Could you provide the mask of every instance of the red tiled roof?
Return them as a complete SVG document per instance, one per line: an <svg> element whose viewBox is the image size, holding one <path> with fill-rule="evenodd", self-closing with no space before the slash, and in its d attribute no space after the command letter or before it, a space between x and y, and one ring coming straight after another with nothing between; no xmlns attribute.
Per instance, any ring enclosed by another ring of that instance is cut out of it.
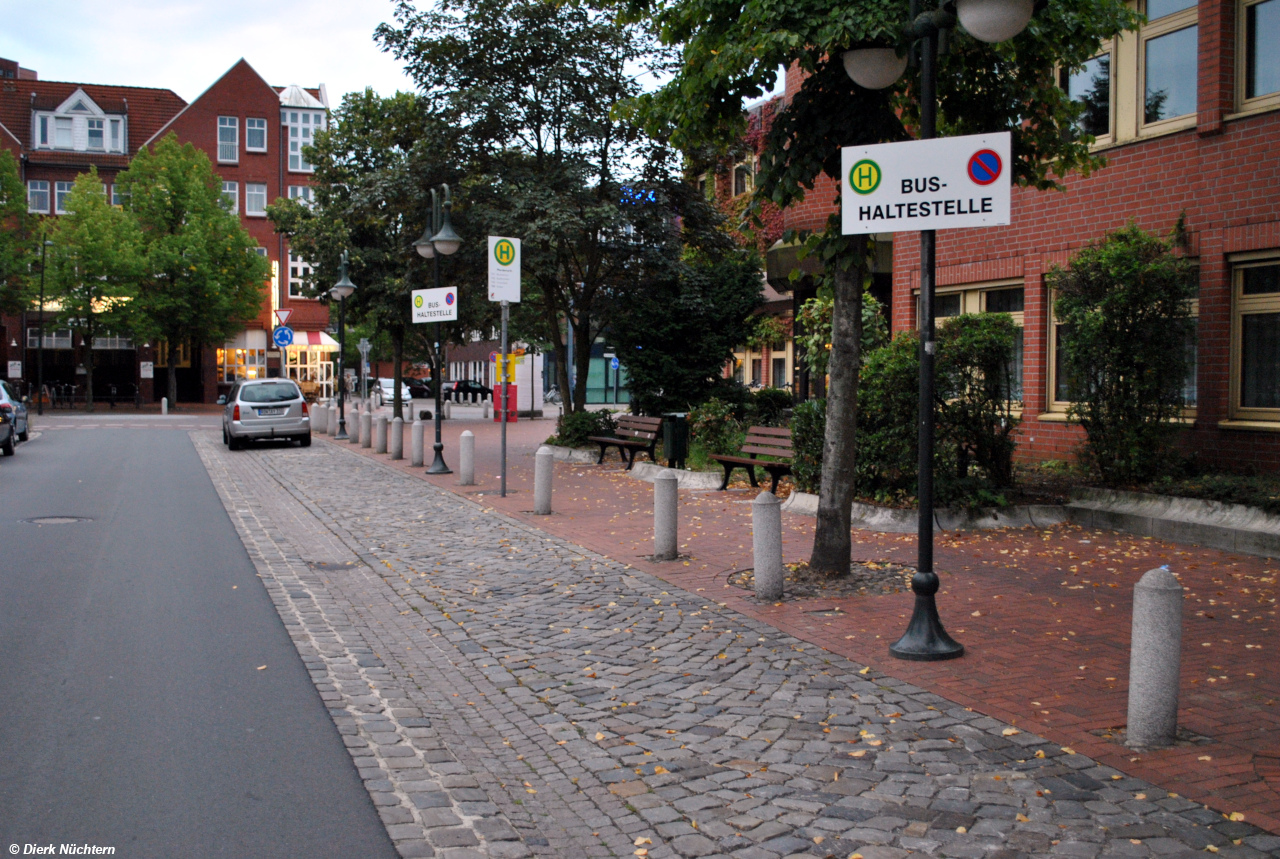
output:
<svg viewBox="0 0 1280 859"><path fill-rule="evenodd" d="M173 116L187 105L176 93L166 89L105 85L71 82L18 80L5 82L0 87L0 122L28 148L32 139L31 127L31 111L34 103L37 109L51 109L62 103L78 89L82 89L106 112L126 113L128 117L128 136L131 154ZM84 153L58 153L76 156L76 163L105 163L95 160L105 156L88 156Z"/></svg>

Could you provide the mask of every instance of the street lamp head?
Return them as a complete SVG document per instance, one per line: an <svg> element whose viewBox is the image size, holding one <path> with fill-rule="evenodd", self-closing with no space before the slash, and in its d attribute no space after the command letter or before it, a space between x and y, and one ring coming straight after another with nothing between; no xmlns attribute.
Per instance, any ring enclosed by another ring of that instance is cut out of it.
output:
<svg viewBox="0 0 1280 859"><path fill-rule="evenodd" d="M444 209L441 230L432 237L431 242L437 252L443 255L451 255L459 249L462 242L461 238L454 230L451 223L451 212L452 202L449 198L446 185L446 198L443 205Z"/></svg>
<svg viewBox="0 0 1280 859"><path fill-rule="evenodd" d="M347 271L348 261L348 256L345 250L342 255L341 270L340 280L331 288L330 293L333 298L339 300L343 300L352 295L355 290L355 284L350 281Z"/></svg>
<svg viewBox="0 0 1280 859"><path fill-rule="evenodd" d="M978 40L989 43L998 43L1012 38L1024 30L1034 13L1034 0L956 0L956 13L962 27Z"/></svg>
<svg viewBox="0 0 1280 859"><path fill-rule="evenodd" d="M432 242L431 229L431 225L429 224L424 230L423 235L412 244L417 251L423 258L430 259L435 256L435 248Z"/></svg>
<svg viewBox="0 0 1280 859"><path fill-rule="evenodd" d="M843 53L842 58L846 72L854 82L865 89L874 90L883 89L893 84L906 69L907 57L898 55L894 48L869 46L850 50Z"/></svg>

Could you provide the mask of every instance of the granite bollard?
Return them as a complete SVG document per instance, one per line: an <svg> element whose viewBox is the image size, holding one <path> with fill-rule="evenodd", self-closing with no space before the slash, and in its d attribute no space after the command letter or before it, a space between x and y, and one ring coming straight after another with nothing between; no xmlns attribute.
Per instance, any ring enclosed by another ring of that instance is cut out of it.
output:
<svg viewBox="0 0 1280 859"><path fill-rule="evenodd" d="M771 492L762 491L752 503L753 550L754 562L754 586L757 597L762 600L771 601L780 599L783 593L784 568L782 562L781 503Z"/></svg>
<svg viewBox="0 0 1280 859"><path fill-rule="evenodd" d="M678 553L678 478L672 470L666 469L654 481L654 560L676 560Z"/></svg>
<svg viewBox="0 0 1280 859"><path fill-rule="evenodd" d="M385 454L387 451L388 427L387 415L379 415L376 420L375 424L374 441L374 452L380 454Z"/></svg>
<svg viewBox="0 0 1280 859"><path fill-rule="evenodd" d="M360 444L361 448L370 448L372 445L372 432L373 428L372 413L366 410L361 413L360 420Z"/></svg>
<svg viewBox="0 0 1280 859"><path fill-rule="evenodd" d="M475 438L472 431L468 430L461 433L459 440L459 484L465 486L475 485Z"/></svg>
<svg viewBox="0 0 1280 859"><path fill-rule="evenodd" d="M425 423L420 419L416 419L412 422L411 429L411 465L415 467L421 467L424 463L424 433Z"/></svg>
<svg viewBox="0 0 1280 859"><path fill-rule="evenodd" d="M554 470L554 453L549 447L543 446L538 449L535 459L534 514L539 515L549 515L552 511L552 482Z"/></svg>
<svg viewBox="0 0 1280 859"><path fill-rule="evenodd" d="M1183 588L1167 566L1153 569L1144 574L1134 588L1126 745L1139 749L1165 747L1176 741L1182 631Z"/></svg>
<svg viewBox="0 0 1280 859"><path fill-rule="evenodd" d="M388 445L391 460L403 460L403 452L404 422L401 417L397 416L391 422L389 430L389 438Z"/></svg>

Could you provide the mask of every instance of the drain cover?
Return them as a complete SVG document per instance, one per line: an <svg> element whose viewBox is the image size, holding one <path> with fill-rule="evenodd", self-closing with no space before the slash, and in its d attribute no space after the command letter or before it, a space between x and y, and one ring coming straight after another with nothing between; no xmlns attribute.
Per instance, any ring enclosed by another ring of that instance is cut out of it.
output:
<svg viewBox="0 0 1280 859"><path fill-rule="evenodd" d="M50 516L46 517L39 517L22 520L28 523L40 525L61 525L92 521L92 519L85 517L61 516Z"/></svg>

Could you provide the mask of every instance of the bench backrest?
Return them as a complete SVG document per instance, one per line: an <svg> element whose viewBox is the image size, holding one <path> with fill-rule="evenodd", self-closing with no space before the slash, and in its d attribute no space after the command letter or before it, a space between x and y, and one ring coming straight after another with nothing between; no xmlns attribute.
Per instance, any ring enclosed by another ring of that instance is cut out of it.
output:
<svg viewBox="0 0 1280 859"><path fill-rule="evenodd" d="M662 418L628 415L621 415L616 420L615 435L621 438L641 439L646 441L655 440L662 427Z"/></svg>
<svg viewBox="0 0 1280 859"><path fill-rule="evenodd" d="M746 437L740 452L749 455L762 455L785 459L791 459L793 452L790 428L752 426L747 430Z"/></svg>

